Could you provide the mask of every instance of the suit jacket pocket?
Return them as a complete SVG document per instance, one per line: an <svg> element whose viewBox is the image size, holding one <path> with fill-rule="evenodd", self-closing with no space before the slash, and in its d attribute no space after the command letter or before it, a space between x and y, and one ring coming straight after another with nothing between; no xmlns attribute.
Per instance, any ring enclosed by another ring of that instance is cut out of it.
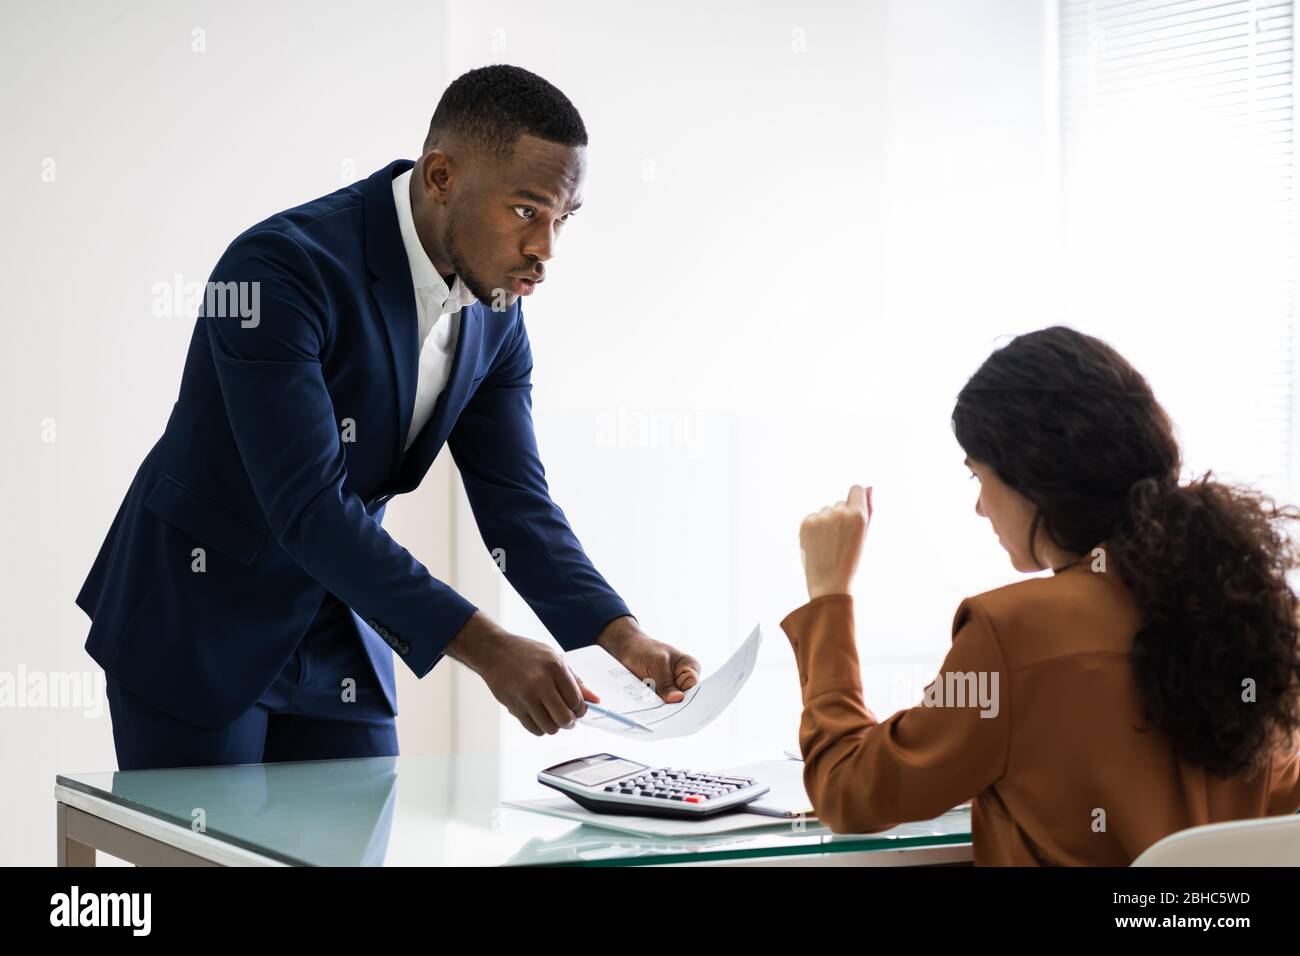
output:
<svg viewBox="0 0 1300 956"><path fill-rule="evenodd" d="M242 566L252 565L265 541L268 531L250 527L244 520L221 506L197 494L169 475L164 475L153 488L144 502L144 507L202 544L211 547Z"/></svg>

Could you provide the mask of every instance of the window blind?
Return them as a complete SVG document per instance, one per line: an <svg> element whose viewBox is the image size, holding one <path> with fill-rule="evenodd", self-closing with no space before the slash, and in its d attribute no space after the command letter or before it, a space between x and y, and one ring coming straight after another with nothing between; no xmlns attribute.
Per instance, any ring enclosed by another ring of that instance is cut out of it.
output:
<svg viewBox="0 0 1300 956"><path fill-rule="evenodd" d="M1292 500L1300 498L1300 359L1294 295L1297 273L1294 228L1294 0L1058 0L1063 267L1067 321L1084 331L1101 330L1149 379L1176 422L1190 472L1212 467L1221 476L1250 482Z"/></svg>

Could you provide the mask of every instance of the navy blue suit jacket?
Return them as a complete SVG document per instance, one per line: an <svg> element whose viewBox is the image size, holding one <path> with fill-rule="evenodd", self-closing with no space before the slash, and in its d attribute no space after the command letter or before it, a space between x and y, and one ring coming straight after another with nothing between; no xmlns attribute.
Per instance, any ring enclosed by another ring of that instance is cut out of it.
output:
<svg viewBox="0 0 1300 956"><path fill-rule="evenodd" d="M476 607L434 576L380 526L386 500L417 486L445 442L449 446L486 546L505 551L505 575L564 649L592 644L606 623L630 611L591 564L549 493L532 426L529 342L518 301L505 312L476 301L462 311L450 379L412 447L402 451L413 411L418 359L418 326L413 287L394 207L391 180L414 163L400 159L357 183L278 214L238 235L216 264L189 348L178 397L162 436L144 459L76 600L92 621L85 649L116 681L163 710L196 724L217 727L254 704L286 663L329 593L347 605L395 714L393 652L419 677L427 674Z"/></svg>

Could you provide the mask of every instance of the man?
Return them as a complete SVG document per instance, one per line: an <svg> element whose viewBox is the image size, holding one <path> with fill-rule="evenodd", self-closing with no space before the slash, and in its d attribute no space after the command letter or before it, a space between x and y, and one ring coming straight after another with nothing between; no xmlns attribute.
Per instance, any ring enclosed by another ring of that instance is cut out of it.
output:
<svg viewBox="0 0 1300 956"><path fill-rule="evenodd" d="M416 488L444 443L449 445L486 546L503 556L505 574L565 650L598 643L672 703L698 681L696 660L648 636L588 559L548 491L531 421L531 354L520 301L543 281L560 232L581 203L587 136L581 117L563 93L528 70L494 65L461 75L440 99L419 161L396 160L361 182L271 217L236 237L215 266L186 359L179 396L163 435L140 467L76 602L93 619L86 650L103 666L121 769L397 754L393 652L421 678L446 654L480 674L500 702L534 735L552 734L584 715L590 694L551 647L507 633L423 567L380 527L388 499Z"/></svg>

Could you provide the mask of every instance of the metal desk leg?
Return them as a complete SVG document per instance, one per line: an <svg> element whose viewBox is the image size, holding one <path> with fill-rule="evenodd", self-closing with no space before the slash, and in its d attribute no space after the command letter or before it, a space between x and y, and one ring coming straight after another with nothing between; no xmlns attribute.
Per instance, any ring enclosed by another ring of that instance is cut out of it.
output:
<svg viewBox="0 0 1300 956"><path fill-rule="evenodd" d="M66 804L57 802L57 867L95 867L97 862L95 848L77 841L68 835L68 808Z"/></svg>

